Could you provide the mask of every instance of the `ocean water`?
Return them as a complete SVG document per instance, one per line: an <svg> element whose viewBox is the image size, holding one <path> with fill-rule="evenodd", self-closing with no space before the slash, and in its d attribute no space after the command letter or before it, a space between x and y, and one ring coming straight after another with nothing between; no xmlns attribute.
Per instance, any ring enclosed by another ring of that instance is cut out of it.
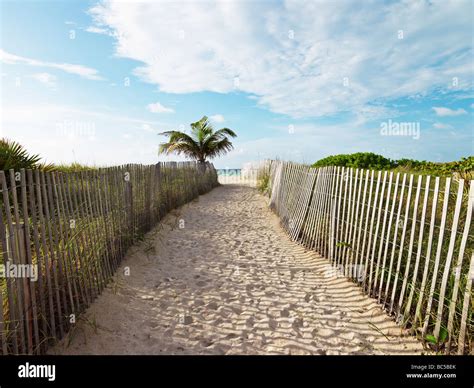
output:
<svg viewBox="0 0 474 388"><path fill-rule="evenodd" d="M239 168L237 169L232 169L228 168L230 169L216 169L218 176L222 176L225 177L230 176L234 176L236 177L241 176L242 171L243 170Z"/></svg>

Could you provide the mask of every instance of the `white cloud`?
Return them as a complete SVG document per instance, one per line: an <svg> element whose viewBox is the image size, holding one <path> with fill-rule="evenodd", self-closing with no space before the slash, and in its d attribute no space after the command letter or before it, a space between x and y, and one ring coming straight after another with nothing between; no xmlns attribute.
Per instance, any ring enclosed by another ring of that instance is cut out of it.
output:
<svg viewBox="0 0 474 388"><path fill-rule="evenodd" d="M435 111L436 115L443 117L446 116L457 116L462 115L467 113L464 109L460 108L456 110L444 107L433 107L432 109Z"/></svg>
<svg viewBox="0 0 474 388"><path fill-rule="evenodd" d="M382 103L405 96L422 95L434 90L450 89L453 77L458 77L457 91L472 89L472 50L471 29L472 21L469 1L441 2L415 1L390 2L330 1L286 1L282 3L233 1L217 2L126 2L112 0L95 5L90 11L98 27L110 29L116 40L116 55L143 62L134 73L149 83L158 85L161 91L171 93L187 93L209 91L224 93L240 90L255 97L259 105L276 112L298 117L323 116L343 111L358 111L377 102ZM404 39L398 39L398 30L404 30Z"/></svg>
<svg viewBox="0 0 474 388"><path fill-rule="evenodd" d="M210 119L216 123L223 123L225 120L224 116L220 114L215 114L217 115L212 115L211 114Z"/></svg>
<svg viewBox="0 0 474 388"><path fill-rule="evenodd" d="M41 83L51 88L55 88L56 86L57 77L49 73L37 73L32 75L31 77Z"/></svg>
<svg viewBox="0 0 474 388"><path fill-rule="evenodd" d="M48 62L19 56L12 54L0 49L0 61L7 64L21 64L33 66L38 67L43 67L61 70L68 73L78 75L84 78L92 80L102 80L103 78L98 75L98 71L92 68L80 65L65 63L60 63Z"/></svg>
<svg viewBox="0 0 474 388"><path fill-rule="evenodd" d="M438 122L433 124L433 127L437 129L452 129L454 128L450 125L448 124L438 123Z"/></svg>
<svg viewBox="0 0 474 388"><path fill-rule="evenodd" d="M154 103L147 105L147 108L150 112L155 113L172 113L175 111L171 108L168 108L162 105L161 103L157 102L155 103Z"/></svg>

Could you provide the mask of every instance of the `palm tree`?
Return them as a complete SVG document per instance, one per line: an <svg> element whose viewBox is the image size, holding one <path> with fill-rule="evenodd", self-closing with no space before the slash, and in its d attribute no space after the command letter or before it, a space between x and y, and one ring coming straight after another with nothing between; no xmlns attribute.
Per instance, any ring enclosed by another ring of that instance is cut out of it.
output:
<svg viewBox="0 0 474 388"><path fill-rule="evenodd" d="M20 144L6 138L0 138L0 170L7 171L11 169L18 171L21 169L39 169L45 171L50 171L55 170L55 166L52 164L41 163L41 157L38 155L32 155Z"/></svg>
<svg viewBox="0 0 474 388"><path fill-rule="evenodd" d="M215 131L205 115L199 121L190 124L191 128L191 135L178 131L168 131L160 133L160 135L168 136L168 142L160 144L159 153L168 154L175 153L179 155L181 154L199 162L201 164L205 164L208 160L224 154L234 149L229 137L236 137L235 132L228 128L223 128Z"/></svg>
<svg viewBox="0 0 474 388"><path fill-rule="evenodd" d="M41 158L39 155L30 155L24 147L18 143L7 139L3 137L0 141L0 170L9 171L7 170L12 169L19 170L23 168L28 169L32 169L37 167Z"/></svg>

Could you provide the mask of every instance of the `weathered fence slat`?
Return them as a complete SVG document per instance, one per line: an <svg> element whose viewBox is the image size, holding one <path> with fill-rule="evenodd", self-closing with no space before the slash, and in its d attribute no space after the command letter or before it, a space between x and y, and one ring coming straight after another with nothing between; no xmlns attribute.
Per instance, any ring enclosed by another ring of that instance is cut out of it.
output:
<svg viewBox="0 0 474 388"><path fill-rule="evenodd" d="M455 310L459 286L461 276L462 266L466 245L468 238L469 232L471 225L473 209L474 199L474 185L471 180L468 197L468 203L464 228L460 245L457 263L454 269L454 284L453 288L452 295L449 307L449 311L447 331L449 336L447 345L449 350L451 345L452 337L452 331L453 327ZM473 274L472 271L468 276L470 275L472 279Z"/></svg>
<svg viewBox="0 0 474 388"><path fill-rule="evenodd" d="M366 169L365 174L363 196L361 204L360 216L359 220L357 238L356 247L356 251L355 255L356 257L355 264L358 272L357 275L357 280L359 283L363 281L361 273L362 271L362 261L363 259L360 253L361 251L361 238L363 234L362 231L363 230L362 226L364 219L365 211L367 207L365 205L370 172Z"/></svg>
<svg viewBox="0 0 474 388"><path fill-rule="evenodd" d="M13 352L18 355L19 351L19 346L18 344L19 340L16 326L18 321L17 318L17 309L14 296L16 295L16 285L10 276L6 276L5 282L7 289L8 314L7 325L3 325L5 331L8 327L8 332L3 333L2 338L6 338L7 334L11 332ZM3 262L5 266L10 261L9 252L9 247L7 241L7 234L8 236L7 226L4 221L4 216L0 217L0 229L3 255ZM10 210L9 207L8 190L4 172L0 170L0 183L2 187L3 201L3 205L7 214ZM7 348L6 346L2 346L3 350Z"/></svg>
<svg viewBox="0 0 474 388"><path fill-rule="evenodd" d="M370 256L370 267L368 287L367 293L371 296L372 285L372 281L374 269L374 264L376 252L377 243L379 239L379 234L378 236L380 225L380 221L383 209L383 204L387 175L387 170L383 174L382 185L379 202L378 209L376 209L377 201L377 195L378 187L376 190L376 196L374 202L374 216L375 214L375 210L378 210L374 236L374 240L373 245L372 252ZM379 173L379 180L380 178L380 171Z"/></svg>
<svg viewBox="0 0 474 388"><path fill-rule="evenodd" d="M400 246L397 264L395 274L395 278L393 283L391 297L389 313L392 314L395 300L395 296L397 291L399 275L400 275L403 254L405 250L403 250L408 222L408 218L410 209L410 203L413 185L413 179L414 177L411 173L408 187L408 191L406 200L405 213L404 217L403 222L402 232L400 240Z"/></svg>
<svg viewBox="0 0 474 388"><path fill-rule="evenodd" d="M37 302L36 298L37 292L35 284L31 279L27 279L27 284L26 286L30 297L28 301L31 305L31 309L28 310L28 322L32 322L34 334L34 342L32 341L30 353L37 353L39 348L40 341L39 337L38 314ZM23 216L25 220L29 220L29 213L27 197L27 189L26 174L24 169L21 169L21 173L20 177L21 181L21 204L23 212ZM30 239L31 234L30 229L30 222L24 222L25 236L25 242L26 264L32 267L33 263Z"/></svg>
<svg viewBox="0 0 474 388"><path fill-rule="evenodd" d="M425 317L422 332L424 338L427 332L430 319L431 315L431 309L437 282L438 271L440 263L443 243L444 241L444 236L446 220L448 212L448 208L450 189L451 179L447 177L445 184L444 196L440 228L438 238L438 242L433 272L426 310L425 311Z"/></svg>
<svg viewBox="0 0 474 388"><path fill-rule="evenodd" d="M346 251L345 263L346 269L345 274L349 277L354 277L354 271L353 254L354 250L353 237L357 225L356 218L356 210L358 202L356 199L357 194L361 195L360 194L359 174L360 170L356 168L354 178L354 186L352 199L351 210L351 214L349 224L349 233L346 240L350 243Z"/></svg>
<svg viewBox="0 0 474 388"><path fill-rule="evenodd" d="M464 352L466 332L467 323L468 311L470 307L470 300L472 297L472 286L474 275L474 251L471 256L469 271L466 277L466 286L464 294L462 309L462 315L460 321L460 327L458 343L458 354L463 354ZM471 185L474 183L471 181Z"/></svg>
<svg viewBox="0 0 474 388"><path fill-rule="evenodd" d="M431 253L435 227L436 219L437 205L439 190L439 184L440 180L437 176L435 179L435 185L434 192L432 200L432 204L431 219L426 252L425 263L419 295L415 313L414 322L415 327L418 323L418 319L421 323L422 319L421 312L422 304L424 300L424 295L428 279L428 274L430 263Z"/></svg>
<svg viewBox="0 0 474 388"><path fill-rule="evenodd" d="M41 329L40 342L37 346L37 352L40 353L46 349L46 341L41 341L41 337L48 338L50 330L48 327L48 322L47 315L48 317L47 303L45 299L46 289L43 266L45 266L41 251L41 243L38 231L39 227L39 217L37 216L38 208L36 198L35 183L33 178L33 174L31 170L27 170L26 175L29 194L29 200L31 219L31 224L36 262L38 274L38 291L40 306L40 312L38 317L41 321Z"/></svg>
<svg viewBox="0 0 474 388"><path fill-rule="evenodd" d="M403 174L400 193L400 196L398 200L397 214L393 231L392 246L389 266L388 269L387 281L386 283L384 293L384 305L388 303L389 291L392 278L392 274L393 266L396 254L396 250L398 238L401 213L403 205L403 201L405 190L407 174Z"/></svg>
<svg viewBox="0 0 474 388"><path fill-rule="evenodd" d="M392 200L392 204L389 212L388 207L389 204L390 190L387 196L387 203L386 212L383 223L385 227L386 217L388 212L390 213L388 222L387 233L385 233L385 230L382 230L382 239L385 240L385 245L383 253L383 258L381 268L376 268L380 270L380 280L378 292L378 301L380 304L382 297L383 293L382 292L384 280L384 276L386 272L386 266L388 254L390 243L390 234L392 227L393 218L395 210L395 206L397 201L397 197L399 185L400 174L397 172L395 180L395 186Z"/></svg>
<svg viewBox="0 0 474 388"><path fill-rule="evenodd" d="M315 195L313 203L314 208L313 219L313 225L310 231L310 237L312 244L313 249L319 249L320 240L318 235L320 222L321 222L322 202L323 188L325 184L326 177L323 169L319 173L319 179L316 184L315 189Z"/></svg>
<svg viewBox="0 0 474 388"><path fill-rule="evenodd" d="M403 281L399 297L398 307L398 311L400 319L404 322L404 318L401 314L401 311L406 288L408 280L413 250L414 241L415 237L416 225L419 201L422 183L422 176L418 176L416 193L415 196L415 201L413 206L412 221L411 230L409 243L408 248L408 252L405 265L405 271L403 275Z"/></svg>
<svg viewBox="0 0 474 388"><path fill-rule="evenodd" d="M436 321L434 331L434 337L438 340L441 327L441 323L444 304L444 301L448 279L449 274L450 276L451 263L453 256L454 250L454 246L456 241L458 224L462 201L464 185L464 180L460 179L458 183L458 190L451 230L451 234L449 242L449 246L447 256L445 262L445 266L442 278L438 302L438 308L436 316Z"/></svg>
<svg viewBox="0 0 474 388"><path fill-rule="evenodd" d="M375 206L372 206L372 199L374 179L374 172L372 169L370 182L369 195L367 205L367 211L365 224L364 231L363 243L362 248L362 256L364 272L362 283L362 286L365 290L367 280L369 259L369 255L370 243L372 238L372 234L373 220L375 213ZM378 177L377 187L376 191L378 192L378 187L380 176L380 171ZM367 246L367 257L365 249ZM368 228L371 230L368 233ZM367 245L365 242L368 240ZM367 233L369 237L367 238Z"/></svg>
<svg viewBox="0 0 474 388"><path fill-rule="evenodd" d="M0 170L0 178L2 182L3 190L3 196L5 209L8 241L7 247L7 252L12 255L6 259L16 265L21 265L20 255L18 251L19 245L17 240L19 236L16 232L16 225L14 225L11 213L10 199L8 193L5 174ZM17 293L16 304L9 305L11 309L16 307L15 315L17 319L12 322L15 326L14 330L18 333L19 331L19 343L18 349L22 354L26 353L26 342L24 326L24 300L23 298L24 290L22 286L22 280L15 278L13 282ZM12 186L12 190L16 190L15 182L13 174L12 175L10 170L10 182Z"/></svg>
<svg viewBox="0 0 474 388"><path fill-rule="evenodd" d="M404 315L408 318L414 294L416 287L416 283L418 274L421 255L423 244L424 229L425 225L426 213L428 203L430 183L430 176L426 177L422 211L419 230L418 243L415 265L413 271L412 278L409 295L405 309Z"/></svg>

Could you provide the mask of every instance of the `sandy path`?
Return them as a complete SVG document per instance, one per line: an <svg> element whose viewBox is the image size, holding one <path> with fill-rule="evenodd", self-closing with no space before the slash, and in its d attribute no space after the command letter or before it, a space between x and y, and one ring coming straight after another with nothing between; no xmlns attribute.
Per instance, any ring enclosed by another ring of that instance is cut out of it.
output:
<svg viewBox="0 0 474 388"><path fill-rule="evenodd" d="M145 241L131 250L116 278L83 316L67 340L54 347L50 353L67 354L407 354L420 353L424 350L416 339L403 335L402 331L380 308L375 302L364 295L356 285L344 279L327 276L328 264L326 260L290 241L278 224L278 218L266 207L266 199L249 188L229 185L220 187L167 216L161 225L147 235ZM130 276L123 276L123 267L130 267ZM180 228L180 220L184 220L184 228Z"/></svg>

